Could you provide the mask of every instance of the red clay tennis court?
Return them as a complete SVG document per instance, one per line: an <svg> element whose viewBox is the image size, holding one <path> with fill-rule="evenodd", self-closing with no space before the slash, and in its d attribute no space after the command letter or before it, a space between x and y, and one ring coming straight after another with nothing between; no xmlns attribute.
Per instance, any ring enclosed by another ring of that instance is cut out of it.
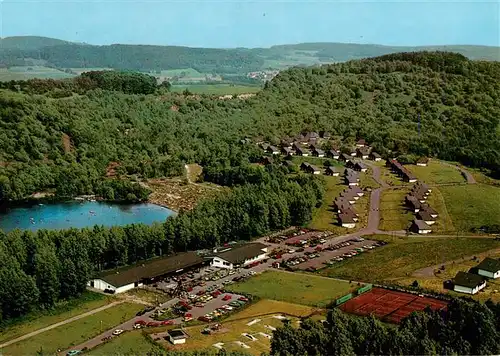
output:
<svg viewBox="0 0 500 356"><path fill-rule="evenodd" d="M395 323L399 323L402 319L410 314L414 311L423 311L428 305L431 309L440 310L446 308L448 302L428 297L420 297L417 295L396 291L388 290L380 288L373 288L373 289L354 298L341 305L340 308L345 312L363 316L372 314L376 317L388 322Z"/></svg>

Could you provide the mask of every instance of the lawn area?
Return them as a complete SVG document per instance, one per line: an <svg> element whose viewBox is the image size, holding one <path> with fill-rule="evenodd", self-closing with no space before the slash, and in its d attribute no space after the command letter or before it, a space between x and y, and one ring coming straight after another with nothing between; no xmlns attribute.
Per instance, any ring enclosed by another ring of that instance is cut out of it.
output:
<svg viewBox="0 0 500 356"><path fill-rule="evenodd" d="M344 167L344 164L334 159L308 156L304 157L305 156L292 156L292 162L299 166L304 162L307 162L311 164L316 166L322 170L321 174L325 173L324 172L326 162L329 162L331 166L334 166L339 168L339 169Z"/></svg>
<svg viewBox="0 0 500 356"><path fill-rule="evenodd" d="M116 299L112 297L92 292L85 292L80 298L58 304L53 310L41 312L33 312L22 319L11 324L0 330L0 343L8 341L37 330L78 315L100 307L110 303Z"/></svg>
<svg viewBox="0 0 500 356"><path fill-rule="evenodd" d="M230 286L230 290L239 293L247 293L265 299L270 299L323 308L333 300L348 293L357 287L349 283L312 275L306 274L275 271L267 271L244 282L235 284Z"/></svg>
<svg viewBox="0 0 500 356"><path fill-rule="evenodd" d="M369 188L374 189L379 187L380 185L373 179L372 170L368 168L368 171L360 174L360 187L364 189L365 188Z"/></svg>
<svg viewBox="0 0 500 356"><path fill-rule="evenodd" d="M335 214L333 211L333 203L334 199L338 197L343 190L346 189L346 185L341 184L341 177L323 176L325 183L325 193L323 198L323 202L321 206L313 212L313 217L309 227L313 229L326 230L343 229L342 227L335 225L336 221Z"/></svg>
<svg viewBox="0 0 500 356"><path fill-rule="evenodd" d="M369 163L379 167L380 169L380 179L385 182L390 186L394 186L395 187L409 185L406 183L396 175L389 170L385 165L385 161L383 159L382 161L374 162Z"/></svg>
<svg viewBox="0 0 500 356"><path fill-rule="evenodd" d="M430 160L427 167L423 167L415 165L408 165L406 166L419 180L429 184L454 183L466 183L466 180L458 169L444 164L439 161L435 160Z"/></svg>
<svg viewBox="0 0 500 356"><path fill-rule="evenodd" d="M143 334L142 330L135 330L133 331L127 332L114 339L91 350L86 354L91 355L107 356L108 355L145 355L154 345L148 336Z"/></svg>
<svg viewBox="0 0 500 356"><path fill-rule="evenodd" d="M167 342L163 341L161 343L170 350L181 351L188 351L208 349L214 351L218 350L213 345L217 343L224 343L223 347L228 351L242 351L254 355L261 355L262 352L269 353L270 349L270 340L264 335L272 335L272 331L269 327L276 328L282 326L283 322L274 316L286 314L291 320L293 326L298 326L298 317L305 317L312 314L313 309L308 307L287 303L268 300L262 300L238 313L223 322L220 330L212 335L205 335L200 332L206 327L207 324L185 328L185 332L190 336L186 343L187 344L174 346ZM257 340L252 341L241 333L247 333L253 335ZM250 347L246 350L236 343L239 341L244 343Z"/></svg>
<svg viewBox="0 0 500 356"><path fill-rule="evenodd" d="M441 192L442 189L448 187L433 187L432 191L427 200L427 203L434 209L438 212L438 216L434 225L432 225L433 233L450 234L454 234L456 230L452 219L449 212L448 205L445 201Z"/></svg>
<svg viewBox="0 0 500 356"><path fill-rule="evenodd" d="M194 94L214 94L219 95L238 94L255 93L259 92L263 88L256 86L235 85L227 84L194 84L190 85L172 85L172 92L182 92L187 89Z"/></svg>
<svg viewBox="0 0 500 356"><path fill-rule="evenodd" d="M398 189L386 190L382 192L380 202L380 220L379 229L382 230L391 231L404 230L408 228L414 216L405 206L404 201L405 197L408 192L408 189Z"/></svg>
<svg viewBox="0 0 500 356"><path fill-rule="evenodd" d="M494 249L500 248L500 241L489 238L454 238L420 237L413 236L407 237L395 237L387 236L387 240L393 241L384 246L341 262L332 267L323 270L321 274L331 277L336 277L367 282L381 282L406 277L418 269Z"/></svg>
<svg viewBox="0 0 500 356"><path fill-rule="evenodd" d="M481 184L473 184L464 186L446 186L439 189L444 199L446 206L454 225L457 230L467 232L475 228L491 225L500 224L500 187Z"/></svg>
<svg viewBox="0 0 500 356"><path fill-rule="evenodd" d="M143 309L143 305L128 303L123 303L108 309L70 323L42 333L2 349L3 355L33 355L42 350L44 354L52 354L56 353L58 349L65 349L79 344L98 335L102 331L112 328L132 318L139 310Z"/></svg>

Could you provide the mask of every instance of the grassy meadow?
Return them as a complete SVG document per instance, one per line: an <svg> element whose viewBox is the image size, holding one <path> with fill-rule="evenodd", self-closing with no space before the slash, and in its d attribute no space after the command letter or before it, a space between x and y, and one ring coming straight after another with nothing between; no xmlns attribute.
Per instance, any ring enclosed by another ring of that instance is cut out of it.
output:
<svg viewBox="0 0 500 356"><path fill-rule="evenodd" d="M139 310L143 309L144 305L128 303L122 303L100 312L47 331L6 347L0 350L3 355L33 355L40 351L44 354L55 354L58 349L65 349L79 344L96 336L101 332L112 328L132 318Z"/></svg>
<svg viewBox="0 0 500 356"><path fill-rule="evenodd" d="M453 224L458 231L466 232L474 228L478 228L489 225L500 224L500 187L481 184L470 184L472 185L454 186L445 186L438 188L442 195Z"/></svg>
<svg viewBox="0 0 500 356"><path fill-rule="evenodd" d="M410 276L412 272L422 268L494 249L500 248L500 241L489 238L448 238L411 236L407 237L398 237L386 236L385 239L390 241L390 243L374 250L366 252L353 258L340 262L333 266L322 270L321 274L325 276L356 280L366 282L377 282L392 281ZM380 235L373 238L381 239Z"/></svg>
<svg viewBox="0 0 500 356"><path fill-rule="evenodd" d="M306 274L275 271L268 271L241 282L230 286L231 290L238 293L247 293L263 299L270 299L311 306L320 307L324 307L333 300L350 292L356 288L356 285L323 277Z"/></svg>
<svg viewBox="0 0 500 356"><path fill-rule="evenodd" d="M408 228L415 215L405 207L404 199L409 190L405 189L394 189L392 190L386 190L381 193L380 206L380 218L379 229L382 230L391 231L404 230Z"/></svg>
<svg viewBox="0 0 500 356"><path fill-rule="evenodd" d="M425 167L414 165L410 165L406 166L419 180L427 183L428 184L459 183L466 183L466 180L458 169L444 164L437 160L430 160L427 166Z"/></svg>
<svg viewBox="0 0 500 356"><path fill-rule="evenodd" d="M22 80L26 80L35 78L44 79L58 79L71 78L75 76L72 74L66 73L57 69L41 66L27 66L25 67L20 67L0 68L0 81Z"/></svg>

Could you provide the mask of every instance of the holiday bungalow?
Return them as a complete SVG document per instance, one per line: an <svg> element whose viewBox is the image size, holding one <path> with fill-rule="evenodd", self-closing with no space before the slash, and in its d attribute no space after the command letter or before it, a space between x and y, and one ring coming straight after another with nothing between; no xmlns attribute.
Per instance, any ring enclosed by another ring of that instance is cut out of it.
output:
<svg viewBox="0 0 500 356"><path fill-rule="evenodd" d="M220 250L221 251L215 251L211 259L210 265L214 267L230 269L251 264L252 263L263 260L267 257L268 249L267 245L260 243L249 243L238 246Z"/></svg>
<svg viewBox="0 0 500 356"><path fill-rule="evenodd" d="M472 294L476 294L480 290L486 287L486 282L482 276L475 274L459 271L453 280L454 286L454 291L463 293Z"/></svg>
<svg viewBox="0 0 500 356"><path fill-rule="evenodd" d="M421 157L416 161L416 165L419 166L424 166L424 167L428 165L429 159L430 158L425 157Z"/></svg>
<svg viewBox="0 0 500 356"><path fill-rule="evenodd" d="M326 152L326 156L329 158L335 159L339 159L340 155L340 153L333 149L331 149Z"/></svg>
<svg viewBox="0 0 500 356"><path fill-rule="evenodd" d="M432 208L427 204L421 204L421 210L427 212L431 217L436 218L438 217L438 215L437 211Z"/></svg>
<svg viewBox="0 0 500 356"><path fill-rule="evenodd" d="M376 152L372 151L369 156L370 159L374 161L381 161L382 159L381 155Z"/></svg>
<svg viewBox="0 0 500 356"><path fill-rule="evenodd" d="M359 139L356 143L356 147L363 147L367 146L367 144L365 140L363 139Z"/></svg>
<svg viewBox="0 0 500 356"><path fill-rule="evenodd" d="M405 199L406 203L409 207L414 213L418 213L422 207L422 204L414 197L410 195L407 195Z"/></svg>
<svg viewBox="0 0 500 356"><path fill-rule="evenodd" d="M411 230L419 234L427 234L432 232L432 231L431 227L422 220L414 219L412 225Z"/></svg>
<svg viewBox="0 0 500 356"><path fill-rule="evenodd" d="M282 155L287 156L292 156L294 154L294 150L290 147L282 147L281 152Z"/></svg>
<svg viewBox="0 0 500 356"><path fill-rule="evenodd" d="M345 153L342 153L341 155L340 153L339 160L344 162L346 163L352 160L351 156Z"/></svg>
<svg viewBox="0 0 500 356"><path fill-rule="evenodd" d="M356 224L354 220L354 216L348 213L342 213L338 215L339 223L342 227L349 228L355 228Z"/></svg>
<svg viewBox="0 0 500 356"><path fill-rule="evenodd" d="M303 148L299 146L295 146L295 154L298 156L303 156L305 157L309 155L308 151Z"/></svg>
<svg viewBox="0 0 500 356"><path fill-rule="evenodd" d="M356 194L360 197L362 197L364 194L364 192L360 187L356 186L352 186L354 187L349 187L349 189L348 190Z"/></svg>
<svg viewBox="0 0 500 356"><path fill-rule="evenodd" d="M280 151L276 146L273 146L271 145L267 147L266 152L270 154L277 155L281 152Z"/></svg>
<svg viewBox="0 0 500 356"><path fill-rule="evenodd" d="M261 164L265 165L269 165L273 163L273 158L268 156L263 156L261 159Z"/></svg>
<svg viewBox="0 0 500 356"><path fill-rule="evenodd" d="M325 169L325 175L334 176L339 176L340 172L335 168L332 166L330 166Z"/></svg>
<svg viewBox="0 0 500 356"><path fill-rule="evenodd" d="M143 285L153 283L164 278L203 266L205 262L203 258L199 256L194 252L187 252L169 256L161 257L139 263L135 265L104 272L100 274L86 284L93 288L112 293L121 293Z"/></svg>
<svg viewBox="0 0 500 356"><path fill-rule="evenodd" d="M367 169L366 165L360 162L356 162L354 166L354 170L364 172L368 171L367 170Z"/></svg>
<svg viewBox="0 0 500 356"><path fill-rule="evenodd" d="M422 220L423 221L428 225L433 225L436 221L428 212L424 210L420 210L416 215L418 220Z"/></svg>
<svg viewBox="0 0 500 356"><path fill-rule="evenodd" d="M330 138L331 135L330 134L328 131L320 131L319 135L320 135L321 138L326 139Z"/></svg>
<svg viewBox="0 0 500 356"><path fill-rule="evenodd" d="M318 148L314 148L312 151L312 155L315 157L324 157L325 155L324 151Z"/></svg>
<svg viewBox="0 0 500 356"><path fill-rule="evenodd" d="M368 147L359 147L361 148L357 148L357 157L364 159L367 159L369 157L369 153L370 151Z"/></svg>
<svg viewBox="0 0 500 356"><path fill-rule="evenodd" d="M484 277L495 279L500 277L500 260L491 258L485 258L480 264L476 266L477 272L480 275Z"/></svg>

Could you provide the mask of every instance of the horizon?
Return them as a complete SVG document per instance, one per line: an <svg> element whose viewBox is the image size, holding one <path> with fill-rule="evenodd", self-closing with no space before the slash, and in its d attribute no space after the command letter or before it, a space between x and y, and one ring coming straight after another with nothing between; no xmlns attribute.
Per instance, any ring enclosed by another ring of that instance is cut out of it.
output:
<svg viewBox="0 0 500 356"><path fill-rule="evenodd" d="M199 48L228 49L236 49L240 48L245 49L268 49L273 47L286 46L294 46L304 44L332 44L349 45L370 46L389 47L387 48L396 47L411 47L415 48L424 47L437 47L468 46L500 48L500 45L483 45L462 43L452 44L429 44L416 46L408 45L390 45L379 43L338 42L333 41L327 42L322 41L320 42L307 42L285 43L280 43L268 46L258 47L244 47L240 46L234 47L211 47L191 46L183 45L161 44L139 43L118 43L100 44L84 42L76 42L65 39L59 38L42 36L34 34L29 35L15 35L4 37L0 36L0 40L12 38L34 37L65 41L70 43L93 46L109 46L116 45L139 46L155 46L176 47Z"/></svg>
<svg viewBox="0 0 500 356"><path fill-rule="evenodd" d="M472 3L463 0L449 1L398 2L374 0L345 2L341 0L325 2L314 1L306 2L276 0L267 2L239 0L228 1L204 0L181 2L175 0L111 1L68 1L63 3L50 0L4 0L0 5L2 14L1 37L28 36L38 36L94 45L124 44L174 46L210 48L266 48L287 44L314 43L335 43L408 47L473 45L500 47L500 35L498 25L500 18L500 5L496 0Z"/></svg>

